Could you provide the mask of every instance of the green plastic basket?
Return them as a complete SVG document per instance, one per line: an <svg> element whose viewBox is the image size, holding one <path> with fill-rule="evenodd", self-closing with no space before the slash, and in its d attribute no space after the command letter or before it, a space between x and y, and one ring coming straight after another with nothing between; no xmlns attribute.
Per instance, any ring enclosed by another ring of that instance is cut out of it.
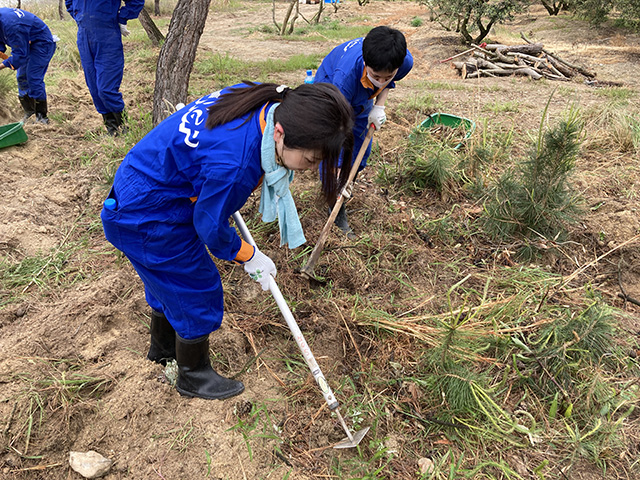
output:
<svg viewBox="0 0 640 480"><path fill-rule="evenodd" d="M3 148L18 144L25 143L28 139L27 135L23 128L24 122L17 122L1 126L0 127L0 148Z"/></svg>
<svg viewBox="0 0 640 480"><path fill-rule="evenodd" d="M417 129L424 131L436 126L441 125L453 128L457 128L463 126L466 134L454 148L454 150L459 149L475 130L475 122L469 119L445 113L434 113L425 119Z"/></svg>

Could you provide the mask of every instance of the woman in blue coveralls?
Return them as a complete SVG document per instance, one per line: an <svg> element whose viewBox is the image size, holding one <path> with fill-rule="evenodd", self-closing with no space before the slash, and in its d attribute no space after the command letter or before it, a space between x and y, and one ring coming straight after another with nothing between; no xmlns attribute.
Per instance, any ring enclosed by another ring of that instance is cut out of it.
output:
<svg viewBox="0 0 640 480"><path fill-rule="evenodd" d="M20 103L24 111L23 122L35 114L37 122L45 124L49 122L47 115L48 111L47 100L44 77L56 48L56 44L48 27L41 19L29 12L20 9L10 8L0 8L0 51L4 59L0 65L0 69L9 68L16 70ZM11 56L5 54L7 45L11 47Z"/></svg>
<svg viewBox="0 0 640 480"><path fill-rule="evenodd" d="M353 108L356 118L353 132L355 141L353 157L349 163L349 169L363 144L369 126L373 124L377 131L386 120L385 105L390 89L395 88L395 82L404 78L413 67L413 57L407 49L406 40L401 31L385 26L378 26L369 31L365 37L352 40L335 47L323 60L315 75L314 82L327 82L337 86ZM356 237L349 226L344 203L335 221L336 225L351 238ZM370 143L359 167L359 171L365 168L371 149Z"/></svg>
<svg viewBox="0 0 640 480"><path fill-rule="evenodd" d="M123 77L124 59L122 37L130 34L126 27L127 21L137 18L144 5L144 0L124 0L124 6L122 0L65 0L66 9L78 25L77 43L86 82L96 109L102 116L108 133L113 136L118 135L124 127L125 117L125 105L120 89Z"/></svg>
<svg viewBox="0 0 640 480"><path fill-rule="evenodd" d="M348 174L347 169L337 170L341 151L350 158L353 148L353 111L337 88L329 84L302 85L294 89L283 86L245 82L201 98L168 117L131 149L117 170L112 188L101 214L106 238L127 256L144 283L146 299L152 309L151 326L151 344L147 358L160 364L175 357L179 368L176 388L182 395L210 399L224 399L241 393L245 388L241 382L219 376L210 365L208 335L220 326L223 314L223 293L219 273L208 252L220 259L243 264L245 271L267 291L270 275L276 276L276 267L270 258L241 239L229 222L230 216L241 208L252 192L261 184L260 210L265 222L278 218L282 242L294 248L305 242L289 186L293 171L317 168L322 159L322 191L327 201L334 201Z"/></svg>

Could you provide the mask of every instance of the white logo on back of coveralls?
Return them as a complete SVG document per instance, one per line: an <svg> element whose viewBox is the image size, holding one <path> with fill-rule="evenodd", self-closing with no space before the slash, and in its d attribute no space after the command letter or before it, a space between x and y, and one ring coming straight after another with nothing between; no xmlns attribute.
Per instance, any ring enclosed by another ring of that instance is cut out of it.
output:
<svg viewBox="0 0 640 480"><path fill-rule="evenodd" d="M216 99L220 96L220 90L196 101L194 105L183 115L179 127L179 131L185 135L184 141L187 146L195 148L199 145L199 141L196 140L200 132L199 128L206 119L206 107L215 103Z"/></svg>

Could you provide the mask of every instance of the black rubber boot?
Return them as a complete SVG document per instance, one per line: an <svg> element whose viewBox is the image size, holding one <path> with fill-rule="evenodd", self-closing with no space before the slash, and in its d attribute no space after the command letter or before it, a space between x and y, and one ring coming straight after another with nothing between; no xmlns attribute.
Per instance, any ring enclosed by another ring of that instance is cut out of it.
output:
<svg viewBox="0 0 640 480"><path fill-rule="evenodd" d="M44 100L35 100L35 106L36 120L38 123L47 124L50 122L47 116L48 111L47 100Z"/></svg>
<svg viewBox="0 0 640 480"><path fill-rule="evenodd" d="M211 366L209 355L209 335L192 340L183 339L176 334L176 359L179 367L176 388L182 396L221 400L238 395L244 391L244 386L242 382L220 376Z"/></svg>
<svg viewBox="0 0 640 480"><path fill-rule="evenodd" d="M127 132L127 128L125 124L126 116L125 111L121 112L113 112L102 115L108 134L112 136L118 136Z"/></svg>
<svg viewBox="0 0 640 480"><path fill-rule="evenodd" d="M102 114L105 127L106 125L107 133L111 136L118 136L119 133L118 129L119 125L117 119L115 118L113 113Z"/></svg>
<svg viewBox="0 0 640 480"><path fill-rule="evenodd" d="M337 216L334 221L334 224L351 240L355 240L356 236L349 224L346 212L345 204L342 204ZM331 214L332 208L329 208L329 215Z"/></svg>
<svg viewBox="0 0 640 480"><path fill-rule="evenodd" d="M24 122L36 113L36 109L35 100L27 95L23 96L19 96L19 100L24 112L24 115L22 121Z"/></svg>
<svg viewBox="0 0 640 480"><path fill-rule="evenodd" d="M165 366L168 361L176 358L176 333L164 314L163 314L152 309L151 318L150 331L151 337L150 346L147 358L152 361Z"/></svg>

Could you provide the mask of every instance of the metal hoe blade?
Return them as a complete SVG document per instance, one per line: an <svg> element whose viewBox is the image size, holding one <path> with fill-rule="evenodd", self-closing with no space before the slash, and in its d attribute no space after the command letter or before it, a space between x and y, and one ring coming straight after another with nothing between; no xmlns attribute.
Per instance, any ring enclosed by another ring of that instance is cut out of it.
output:
<svg viewBox="0 0 640 480"><path fill-rule="evenodd" d="M348 428L342 416L339 411L339 409L334 409L337 415L345 432L347 433L347 437L342 440L333 446L334 449L338 449L353 448L357 446L361 441L368 431L369 431L370 427L366 427L363 429L352 434Z"/></svg>

